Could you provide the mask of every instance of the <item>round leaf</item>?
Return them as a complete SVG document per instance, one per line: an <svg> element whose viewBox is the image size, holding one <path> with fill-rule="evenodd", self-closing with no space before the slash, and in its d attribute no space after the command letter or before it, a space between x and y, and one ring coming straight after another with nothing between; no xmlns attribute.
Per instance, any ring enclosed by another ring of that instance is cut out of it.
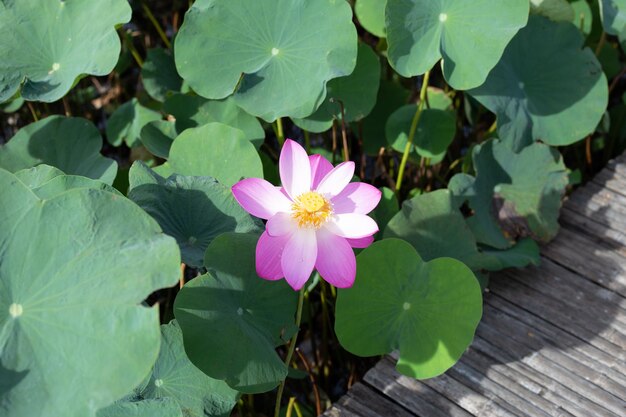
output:
<svg viewBox="0 0 626 417"><path fill-rule="evenodd" d="M178 249L173 239L162 234L157 223L129 200L108 192L89 189L75 189L42 201L12 174L0 169L1 200L12 202L0 206L0 245L3 249L0 267L0 331L3 347L0 353L0 369L3 385L0 396L0 413L6 417L44 416L93 417L98 409L123 396L144 379L157 357L159 345L158 310L141 306L141 302L152 292L175 284L178 280L180 260Z"/></svg>
<svg viewBox="0 0 626 417"><path fill-rule="evenodd" d="M465 0L388 0L386 10L388 53L390 63L398 73L406 77L422 74L429 70L443 57L442 68L446 79L450 85L456 89L463 90L476 87L482 84L493 67L498 63L506 46L520 28L526 26L529 10L529 0L473 0L469 2Z"/></svg>
<svg viewBox="0 0 626 417"><path fill-rule="evenodd" d="M141 70L142 79L147 93L155 100L162 102L170 95L175 92L180 92L182 85L182 80L177 72L173 56L167 51L162 48L155 48L147 50L147 58Z"/></svg>
<svg viewBox="0 0 626 417"><path fill-rule="evenodd" d="M387 1L385 0L357 0L354 9L360 24L369 32L378 37L386 37L385 18L385 8Z"/></svg>
<svg viewBox="0 0 626 417"><path fill-rule="evenodd" d="M180 94L175 94L167 99L164 104L164 111L174 117L176 121L176 128L179 133L186 129L214 122L221 123L243 131L246 138L254 144L258 150L265 139L265 132L257 118L247 113L237 106L232 98L221 100L207 100L198 96L192 96Z"/></svg>
<svg viewBox="0 0 626 417"><path fill-rule="evenodd" d="M183 332L185 348L190 360L203 372L215 379L225 379L230 386L240 391L248 393L265 392L277 386L287 375L287 368L273 348L286 341L293 326L297 295L283 280L271 282L257 277L255 269L255 247L258 236L245 234L223 234L214 240L207 250L205 263L209 274L193 279L184 286L175 301L175 315Z"/></svg>
<svg viewBox="0 0 626 417"><path fill-rule="evenodd" d="M0 102L7 101L21 88L21 94L25 99L52 102L58 100L67 93L81 74L105 75L112 71L118 59L120 51L120 42L114 26L130 21L131 9L126 0L76 1L40 0L0 1L0 56L4 57L0 63Z"/></svg>
<svg viewBox="0 0 626 417"><path fill-rule="evenodd" d="M138 416L154 417L147 412L154 410L155 401L162 400L171 401L177 408L167 407L176 410L184 410L184 417L228 417L236 403L240 394L228 386L225 382L213 379L207 376L192 364L187 357L184 350L182 333L176 321L161 326L162 341L158 358L148 379L125 401L117 403L99 412L97 417L128 417L124 412L135 417L131 410L135 409L139 410ZM171 417L176 414L172 410L172 414L164 414L164 417Z"/></svg>
<svg viewBox="0 0 626 417"><path fill-rule="evenodd" d="M456 131L456 119L454 114L448 111L435 109L425 109L422 112L411 148L411 152L416 152L419 156L440 160L445 154L448 147L454 138ZM386 134L387 140L394 150L403 153L405 149L410 131L411 126L418 106L413 104L404 106L395 111L388 119L386 125Z"/></svg>
<svg viewBox="0 0 626 417"><path fill-rule="evenodd" d="M449 257L457 259L475 270L482 268L482 257L478 250L477 243L462 214L454 203L448 190L438 190L433 192L420 195L404 202L401 210L389 222L384 232L384 238L400 238L411 244L425 261L443 257Z"/></svg>
<svg viewBox="0 0 626 417"><path fill-rule="evenodd" d="M168 176L173 173L191 176L210 176L215 178L223 184L229 187L233 185L243 177L263 177L263 170L260 158L253 145L246 140L242 131L219 123L210 123L200 127L186 130L176 138L170 150L169 159L167 163L155 169L157 173L163 176Z"/></svg>
<svg viewBox="0 0 626 417"><path fill-rule="evenodd" d="M337 78L328 82L326 98L315 113L304 119L294 119L295 123L300 127L311 132L319 133L328 130L332 125L333 119L342 119L341 104L343 104L345 121L350 122L362 119L369 114L375 105L380 79L380 62L377 56L367 44L359 44L357 63L355 69L349 76Z"/></svg>
<svg viewBox="0 0 626 417"><path fill-rule="evenodd" d="M480 287L474 275L462 262L449 258L439 258L425 263L412 246L398 239L386 239L367 248L357 258L357 278L352 289L338 290L335 330L343 347L356 355L371 356L389 353L398 348L400 356L397 366L398 371L409 376L422 379L434 377L444 372L457 361L471 342L482 314L482 300Z"/></svg>
<svg viewBox="0 0 626 417"><path fill-rule="evenodd" d="M174 122L162 120L155 120L147 124L142 128L140 133L141 141L146 148L155 156L166 159L169 157L169 152L172 144L178 133L177 132Z"/></svg>
<svg viewBox="0 0 626 417"><path fill-rule="evenodd" d="M175 238L180 246L183 263L193 267L203 267L204 252L215 237L226 232L247 232L260 231L260 226L235 200L230 189L210 177L189 177L174 175L166 179L157 174L141 162L135 162L131 168L129 198L140 206L158 222L165 233Z"/></svg>
<svg viewBox="0 0 626 417"><path fill-rule="evenodd" d="M545 143L555 146L564 146L578 141L594 131L605 111L608 103L608 89L607 80L597 59L589 48L582 49L584 40L580 31L571 23L558 23L539 16L531 16L527 27L520 31L507 48L500 62L491 73L483 85L470 91L471 95L497 115L499 137L517 151L539 139Z"/></svg>
<svg viewBox="0 0 626 417"><path fill-rule="evenodd" d="M233 94L236 103L249 113L270 121L283 116L303 118L314 112L325 96L325 85L328 80L350 74L355 67L357 51L357 33L352 21L351 8L346 1L326 0L257 0L252 2L245 0L197 0L187 13L175 43L175 55L178 71L194 90L206 98L221 99Z"/></svg>
<svg viewBox="0 0 626 417"><path fill-rule="evenodd" d="M85 119L77 118L67 118L59 116L51 116L22 128L5 146L0 147L0 168L13 172L43 164L54 166L67 174L78 175L100 180L111 185L117 173L117 164L114 160L103 157L99 152L102 145L102 139L98 130L92 123Z"/></svg>
<svg viewBox="0 0 626 417"><path fill-rule="evenodd" d="M140 142L142 128L151 121L161 120L161 114L140 104L136 97L118 107L110 117L107 123L106 132L108 141L114 146L120 146L124 141L129 148L138 145Z"/></svg>
<svg viewBox="0 0 626 417"><path fill-rule="evenodd" d="M40 199L49 199L69 190L79 188L86 188L107 191L122 196L121 193L111 186L100 181L80 176L66 175L61 171L53 167L46 165L40 165L36 167L15 172L15 176L35 193Z"/></svg>

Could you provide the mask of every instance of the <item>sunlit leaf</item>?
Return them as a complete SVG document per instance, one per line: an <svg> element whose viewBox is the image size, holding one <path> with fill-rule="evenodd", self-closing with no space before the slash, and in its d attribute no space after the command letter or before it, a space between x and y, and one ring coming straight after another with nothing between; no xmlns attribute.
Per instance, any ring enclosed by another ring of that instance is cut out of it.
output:
<svg viewBox="0 0 626 417"><path fill-rule="evenodd" d="M480 287L472 271L459 261L449 258L439 258L426 263L410 244L398 239L385 239L364 250L357 258L357 276L354 286L349 289L338 290L335 330L342 346L352 353L361 356L375 356L399 350L400 358L396 367L402 374L421 379L434 377L444 372L457 361L471 342L482 313L482 299Z"/></svg>
<svg viewBox="0 0 626 417"><path fill-rule="evenodd" d="M171 147L168 161L154 170L162 176L166 177L174 173L191 176L212 176L226 186L231 186L244 177L263 177L263 168L258 154L252 144L246 140L242 131L219 123L210 123L197 128L187 129L175 139Z"/></svg>
<svg viewBox="0 0 626 417"><path fill-rule="evenodd" d="M351 8L347 2L332 0L256 0L252 2L245 0L197 0L186 14L184 22L176 38L175 55L178 71L195 91L206 98L219 99L233 95L236 103L249 113L269 121L285 116L303 118L314 112L325 97L325 84L331 79L351 74L355 66L357 51L357 33L352 21Z"/></svg>
<svg viewBox="0 0 626 417"><path fill-rule="evenodd" d="M501 60L491 73L483 85L469 92L476 99L497 115L499 137L517 151L537 140L555 146L567 145L580 140L595 130L608 104L608 89L607 80L597 59L589 48L582 49L584 40L580 31L571 23L557 23L539 16L531 16L527 27L521 30L507 48Z"/></svg>
<svg viewBox="0 0 626 417"><path fill-rule="evenodd" d="M120 51L120 42L114 26L130 21L131 9L127 0L72 1L45 0L0 1L0 58L0 98L0 102L7 101L21 88L21 94L25 99L52 102L57 100L67 93L81 74L105 75L112 71L118 59Z"/></svg>
<svg viewBox="0 0 626 417"><path fill-rule="evenodd" d="M110 192L81 188L67 191L45 200L39 198L13 174L0 170L0 238L3 257L0 263L0 330L2 345L0 368L3 388L0 394L0 414L8 417L43 416L93 417L98 409L122 397L145 378L157 357L159 347L158 310L141 306L141 302L155 290L176 284L179 274L180 256L175 240L164 235L155 221L129 200Z"/></svg>
<svg viewBox="0 0 626 417"><path fill-rule="evenodd" d="M399 74L408 77L422 74L429 70L443 57L442 68L447 82L454 88L463 90L476 87L482 84L493 67L498 63L507 44L519 30L527 24L529 8L528 0L396 0L387 0L386 12L388 54L390 63Z"/></svg>

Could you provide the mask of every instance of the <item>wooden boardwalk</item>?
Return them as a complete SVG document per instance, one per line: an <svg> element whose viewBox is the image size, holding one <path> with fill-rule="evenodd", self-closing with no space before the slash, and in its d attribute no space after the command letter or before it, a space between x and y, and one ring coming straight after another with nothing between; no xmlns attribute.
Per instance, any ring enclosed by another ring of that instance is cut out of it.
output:
<svg viewBox="0 0 626 417"><path fill-rule="evenodd" d="M323 415L330 417L458 417L481 416L520 417L571 416L585 417L626 416L626 155L612 163L591 182L575 192L564 205L560 221L562 227L557 239L542 248L542 266L516 270L508 270L494 275L484 301L484 315L473 343L457 365L440 377L419 381L401 375L394 369L395 361L392 356L384 358L332 408Z"/></svg>

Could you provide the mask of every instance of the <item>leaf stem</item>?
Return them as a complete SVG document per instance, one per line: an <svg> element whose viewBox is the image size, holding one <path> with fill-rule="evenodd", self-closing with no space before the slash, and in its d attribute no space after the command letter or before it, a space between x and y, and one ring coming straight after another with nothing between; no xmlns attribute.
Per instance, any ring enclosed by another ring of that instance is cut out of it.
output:
<svg viewBox="0 0 626 417"><path fill-rule="evenodd" d="M282 118L277 118L276 123L277 139L280 147L281 149L284 144L285 140L283 129Z"/></svg>
<svg viewBox="0 0 626 417"><path fill-rule="evenodd" d="M299 295L298 304L296 314L296 327L298 327L298 330L293 336L290 343L285 361L287 368L289 368L296 346L300 323L301 323L303 303L304 299L304 291L305 291L304 287L300 290ZM278 389L275 407L274 417L279 417L280 411L280 406L283 393L287 377L281 383Z"/></svg>
<svg viewBox="0 0 626 417"><path fill-rule="evenodd" d="M171 43L163 29L157 20L154 15L144 1L142 1L142 6L145 13L155 28L157 32L161 38L168 49L171 49L172 47Z"/></svg>
<svg viewBox="0 0 626 417"><path fill-rule="evenodd" d="M308 154L311 150L310 138L310 134L307 130L303 130L303 132L305 143L305 148Z"/></svg>
<svg viewBox="0 0 626 417"><path fill-rule="evenodd" d="M418 106L415 114L413 118L402 159L399 167L396 185L396 193L401 189L404 173L408 159L411 147L413 143L416 132L426 101L427 88L428 86L430 75L430 71L427 71L424 75L421 88Z"/></svg>
<svg viewBox="0 0 626 417"><path fill-rule="evenodd" d="M139 67L143 67L143 61L139 53L135 47L134 46L132 40L132 38L128 32L123 32L123 35L122 33L124 43L130 52Z"/></svg>

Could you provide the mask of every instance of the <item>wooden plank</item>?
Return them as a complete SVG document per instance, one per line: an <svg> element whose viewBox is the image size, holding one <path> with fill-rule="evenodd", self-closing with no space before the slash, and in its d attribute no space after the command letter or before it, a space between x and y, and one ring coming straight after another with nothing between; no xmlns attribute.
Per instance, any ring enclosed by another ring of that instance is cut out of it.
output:
<svg viewBox="0 0 626 417"><path fill-rule="evenodd" d="M616 175L626 178L626 154L624 154L610 161L605 169L607 169L616 173Z"/></svg>
<svg viewBox="0 0 626 417"><path fill-rule="evenodd" d="M568 229L586 236L596 241L610 249L622 250L626 244L626 230L615 230L591 217L584 216L565 205L561 212L559 222ZM558 234L556 239L559 239Z"/></svg>
<svg viewBox="0 0 626 417"><path fill-rule="evenodd" d="M356 383L350 390L337 404L342 408L341 416L347 415L346 413L361 417L416 417L416 414L411 413L394 402L381 395L376 391L360 383Z"/></svg>
<svg viewBox="0 0 626 417"><path fill-rule="evenodd" d="M573 231L568 227L562 227L557 239L542 248L542 254L547 257L571 270L575 271L586 278L608 289L617 293L622 297L626 297L626 250L623 255L618 251L605 247L606 243L599 242L584 235ZM621 246L619 250L624 250Z"/></svg>
<svg viewBox="0 0 626 417"><path fill-rule="evenodd" d="M604 323L589 319L589 317L581 318L576 310L568 309L562 301L553 298L546 300L541 293L514 280L504 278L491 280L490 291L501 296L509 301L538 316L549 316L551 322L560 328L590 343L604 351L622 360L626 356L623 343L624 336L617 334ZM578 309L582 313L582 309Z"/></svg>
<svg viewBox="0 0 626 417"><path fill-rule="evenodd" d="M546 388L541 393L545 398L574 414L581 417L596 416L614 416L616 415L573 390L571 386L565 385L563 381L554 379L552 375L547 375L512 356L510 352L493 345L481 337L476 335L471 349L474 349L489 357L501 363L505 363L507 368L519 373L530 380Z"/></svg>
<svg viewBox="0 0 626 417"><path fill-rule="evenodd" d="M606 189L603 189L596 184L592 183L588 184L571 195L566 204L568 208L608 226L615 230L626 230L626 197Z"/></svg>
<svg viewBox="0 0 626 417"><path fill-rule="evenodd" d="M624 386L610 377L605 373L601 372L599 364L583 356L567 355L562 351L567 347L558 345L553 341L549 340L536 330L520 322L517 318L497 309L490 305L486 305L485 310L484 326L497 329L507 341L504 343L518 343L527 349L520 350L526 355L540 355L567 370L574 371L576 376L587 382L594 384L619 398L624 390ZM617 379L624 379L619 377L619 372L613 372Z"/></svg>
<svg viewBox="0 0 626 417"><path fill-rule="evenodd" d="M541 268L532 267L527 270L516 270L512 269L500 274L497 279L515 279L520 283L541 292L550 303L552 299L560 300L582 318L592 316L595 321L605 324L624 334L624 347L626 344L626 298L597 285L575 273L571 272L547 258L542 258ZM584 309L580 309L580 305L584 305Z"/></svg>
<svg viewBox="0 0 626 417"><path fill-rule="evenodd" d="M608 170L603 170L595 176L592 180L592 182L603 188L608 189L622 195L626 196L626 177L618 174L614 171Z"/></svg>
<svg viewBox="0 0 626 417"><path fill-rule="evenodd" d="M582 367L577 365L575 369L567 369L564 365L556 363L537 352L518 339L504 337L507 328L499 321L500 317L496 318L491 323L479 326L476 334L491 344L509 352L513 357L515 361L523 362L540 373L551 377L570 387L577 393L618 416L624 411L624 401L589 381L578 374L582 372L588 372Z"/></svg>
<svg viewBox="0 0 626 417"><path fill-rule="evenodd" d="M626 387L626 363L606 353L590 344L586 341L578 338L557 327L540 317L531 314L502 298L492 294L484 299L487 304L513 317L516 321L516 326L521 326L525 328L528 334L535 334L550 342L563 353L584 364L597 370L622 385Z"/></svg>
<svg viewBox="0 0 626 417"><path fill-rule="evenodd" d="M460 362L474 368L479 372L483 373L484 377L497 383L512 392L517 393L524 398L528 402L551 416L556 416L569 417L574 416L587 417L587 411L576 406L575 413L571 413L559 405L569 402L561 397L558 402L544 396L547 389L514 369L503 364L492 358L473 348L469 348L464 356L464 360ZM454 366L451 371L455 370Z"/></svg>
<svg viewBox="0 0 626 417"><path fill-rule="evenodd" d="M367 373L364 379L368 384L411 412L421 416L432 417L471 417L472 415L455 403L427 386L412 378L409 378L399 374L393 365L389 360L381 360L378 364Z"/></svg>
<svg viewBox="0 0 626 417"><path fill-rule="evenodd" d="M420 386L426 386L437 392L446 398L453 404L457 404L472 415L485 415L497 417L524 417L524 414L516 414L504 408L492 400L444 374L436 378L428 379L419 381L399 374L395 369L395 359L386 356L381 362L386 363L385 369L399 382L402 381L402 384L413 389Z"/></svg>
<svg viewBox="0 0 626 417"><path fill-rule="evenodd" d="M459 362L452 368L446 372L446 375L488 398L500 406L516 415L531 417L551 417L542 408L534 405L533 402L528 400L529 393L522 390L512 391L487 377L484 373L480 372L472 367L470 361L465 360Z"/></svg>

